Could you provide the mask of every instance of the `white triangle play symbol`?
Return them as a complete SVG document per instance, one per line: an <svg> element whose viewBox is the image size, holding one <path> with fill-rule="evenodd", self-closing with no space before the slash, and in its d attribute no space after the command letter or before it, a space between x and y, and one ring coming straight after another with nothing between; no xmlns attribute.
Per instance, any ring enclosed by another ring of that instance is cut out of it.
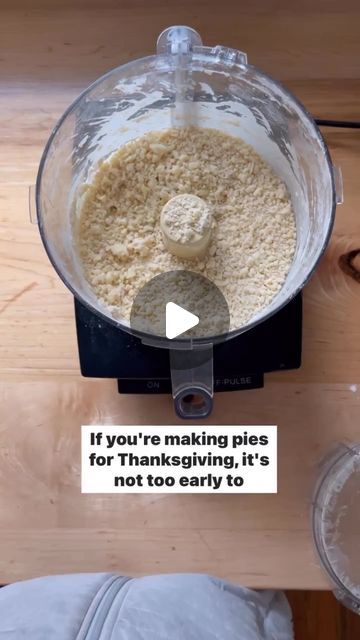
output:
<svg viewBox="0 0 360 640"><path fill-rule="evenodd" d="M198 324L199 324L199 318L185 309L172 302L166 303L166 337L169 339L173 339L184 333Z"/></svg>

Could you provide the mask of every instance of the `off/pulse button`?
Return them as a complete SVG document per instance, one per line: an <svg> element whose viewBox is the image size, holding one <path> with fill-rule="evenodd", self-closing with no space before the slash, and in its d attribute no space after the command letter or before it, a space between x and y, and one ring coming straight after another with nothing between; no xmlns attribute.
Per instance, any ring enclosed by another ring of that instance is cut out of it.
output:
<svg viewBox="0 0 360 640"><path fill-rule="evenodd" d="M130 378L126 378L118 379L118 389L120 393L133 394L166 394L171 392L171 384L170 373L168 377L160 378ZM214 384L214 392L224 392L237 390L256 389L264 387L264 375L259 373L257 374L219 377L215 377Z"/></svg>
<svg viewBox="0 0 360 640"><path fill-rule="evenodd" d="M215 376L214 385L214 391L230 391L237 390L256 389L264 387L264 373L257 373L255 374L237 375L233 375L227 376L220 378Z"/></svg>

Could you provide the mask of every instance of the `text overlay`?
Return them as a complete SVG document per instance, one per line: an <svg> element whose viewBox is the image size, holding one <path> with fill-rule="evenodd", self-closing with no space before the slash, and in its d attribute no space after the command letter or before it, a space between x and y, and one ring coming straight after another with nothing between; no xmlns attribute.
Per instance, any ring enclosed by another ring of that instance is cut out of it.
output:
<svg viewBox="0 0 360 640"><path fill-rule="evenodd" d="M277 493L277 426L126 426L87 426L82 426L82 493Z"/></svg>

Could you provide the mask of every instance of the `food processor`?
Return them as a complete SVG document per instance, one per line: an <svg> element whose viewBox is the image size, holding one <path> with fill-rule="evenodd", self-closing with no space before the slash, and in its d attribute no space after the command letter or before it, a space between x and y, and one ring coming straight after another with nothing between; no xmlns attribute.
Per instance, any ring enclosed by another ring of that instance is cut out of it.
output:
<svg viewBox="0 0 360 640"><path fill-rule="evenodd" d="M297 99L276 81L248 63L246 53L222 46L204 46L198 33L185 25L167 28L159 37L155 55L135 60L112 70L89 86L66 111L52 132L41 159L36 188L36 208L40 233L49 258L62 280L74 295L81 369L83 375L118 378L120 392L171 392L178 415L183 418L203 418L211 413L214 390L262 387L264 372L299 367L301 358L301 289L310 277L327 245L332 229L337 199L336 174L324 141L314 121ZM242 139L253 147L285 183L290 194L296 219L297 243L294 259L284 284L271 303L245 325L234 328L220 335L171 340L165 337L140 332L121 316L121 308L115 315L99 301L85 279L73 239L73 223L78 215L83 185L90 182L99 164L126 143L148 132L183 126L214 128ZM199 363L198 353L205 349L208 356ZM186 352L186 367L177 365Z"/></svg>

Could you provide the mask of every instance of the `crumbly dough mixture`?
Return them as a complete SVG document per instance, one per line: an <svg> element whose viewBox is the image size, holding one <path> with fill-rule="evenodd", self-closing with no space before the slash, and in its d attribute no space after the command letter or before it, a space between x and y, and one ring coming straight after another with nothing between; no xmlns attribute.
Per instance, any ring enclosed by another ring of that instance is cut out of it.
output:
<svg viewBox="0 0 360 640"><path fill-rule="evenodd" d="M149 133L124 145L99 167L91 183L85 186L76 231L76 242L86 278L99 299L117 318L129 320L132 303L137 292L149 279L163 272L176 269L185 269L199 272L217 285L225 296L230 310L231 328L240 327L271 302L282 286L291 265L296 245L296 226L289 195L283 182L251 147L238 138L229 136L215 129L181 128ZM178 194L195 194L211 205L213 220L211 241L205 258L190 261L176 257L165 249L159 223L161 210L168 200Z"/></svg>

